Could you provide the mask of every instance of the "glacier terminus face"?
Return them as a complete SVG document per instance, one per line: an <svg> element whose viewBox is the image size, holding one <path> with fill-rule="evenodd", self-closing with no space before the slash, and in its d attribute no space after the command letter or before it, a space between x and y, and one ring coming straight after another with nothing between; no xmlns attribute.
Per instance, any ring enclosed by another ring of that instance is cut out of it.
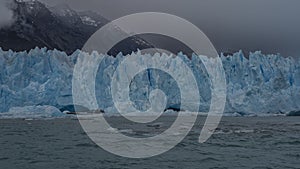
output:
<svg viewBox="0 0 300 169"><path fill-rule="evenodd" d="M241 51L230 56L221 56L222 61L226 76L227 86L227 95L225 113L229 115L251 115L284 114L294 113L300 111L300 60L295 58L290 57L286 58L279 55L264 55L260 52L251 53L247 59ZM50 50L37 48L27 52L0 51L0 112L4 113L16 111L16 107L40 106L39 112L43 106L51 106L62 111L74 111L74 106L72 98L72 79L74 66L79 56L100 56L96 51L90 54L78 50L69 56L63 52L56 50ZM158 89L164 91L166 98L166 109L178 110L181 108L180 101L180 91L177 83L168 73L154 69L148 69L136 75L130 85L130 90L129 95L134 107L141 111L145 111L150 108L151 104L149 98L152 91ZM102 61L97 73L95 84L96 96L99 108L109 114L117 113L116 109L112 100L111 85L112 78L117 66L127 57L120 54L116 57L108 56ZM197 81L200 99L199 112L207 112L210 107L212 86L208 76L209 76L201 60L195 56L188 58L180 52L176 57L180 57L191 69ZM174 58L170 65L176 69L176 63ZM86 107L81 107L81 111L88 111ZM183 83L191 83L185 80ZM186 107L184 111L190 111ZM134 54L131 55L141 55L140 53ZM32 107L29 110L34 111ZM54 116L59 113L53 113Z"/></svg>

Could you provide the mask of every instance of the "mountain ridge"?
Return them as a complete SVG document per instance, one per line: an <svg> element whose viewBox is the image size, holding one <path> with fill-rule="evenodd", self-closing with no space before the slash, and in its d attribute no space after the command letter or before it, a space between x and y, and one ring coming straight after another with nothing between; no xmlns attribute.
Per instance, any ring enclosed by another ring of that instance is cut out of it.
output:
<svg viewBox="0 0 300 169"><path fill-rule="evenodd" d="M41 47L46 47L49 49L57 49L66 52L67 54L71 54L78 49L81 49L90 36L103 26L110 21L98 13L91 11L85 11L77 12L64 3L53 7L49 7L37 0L26 1L20 0L14 0L11 6L11 8L14 14L14 22L9 26L0 29L0 47L5 50L11 49L17 51L29 50L35 48L36 46ZM121 51L126 53L130 53L138 48L148 48L152 46L148 43L139 43L140 40L145 41L138 37L130 37L115 48L108 52L113 55L117 55Z"/></svg>

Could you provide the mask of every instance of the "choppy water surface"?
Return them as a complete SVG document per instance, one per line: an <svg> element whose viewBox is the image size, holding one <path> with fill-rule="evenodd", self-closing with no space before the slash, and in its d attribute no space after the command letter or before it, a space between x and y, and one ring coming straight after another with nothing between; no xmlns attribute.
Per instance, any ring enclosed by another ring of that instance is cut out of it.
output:
<svg viewBox="0 0 300 169"><path fill-rule="evenodd" d="M206 143L202 144L197 142L204 118L199 117L196 125L184 141L168 152L155 157L144 159L131 159L115 156L103 150L92 142L81 128L77 119L64 119L42 120L0 120L0 130L1 134L0 141L0 168L7 169L30 169L41 168L45 169L76 168L98 169L113 168L135 168L140 169L147 168L180 168L196 169L207 168L253 168L257 169L266 168L300 168L300 117L224 117L218 129L215 133ZM123 133L127 135L139 137L154 135L161 132L171 124L174 118L168 117L161 118L160 121L153 125L137 126L134 127L125 123L123 119L119 117L110 117L109 122Z"/></svg>

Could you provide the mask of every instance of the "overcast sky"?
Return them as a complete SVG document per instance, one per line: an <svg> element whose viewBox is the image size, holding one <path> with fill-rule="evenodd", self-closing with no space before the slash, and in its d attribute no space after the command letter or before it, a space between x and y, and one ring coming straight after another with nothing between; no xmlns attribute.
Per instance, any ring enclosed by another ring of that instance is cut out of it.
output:
<svg viewBox="0 0 300 169"><path fill-rule="evenodd" d="M280 53L284 55L300 56L300 1L298 0L221 0L40 0L52 6L61 3L66 3L76 10L93 10L98 12L108 19L115 19L122 16L138 12L162 12L174 14L188 20L196 25L207 34L219 51L234 51L240 49L247 51L261 50L265 53Z"/></svg>
<svg viewBox="0 0 300 169"><path fill-rule="evenodd" d="M8 8L6 7L9 6L10 0L0 0L0 29L3 25L4 26L10 25L13 21L13 12Z"/></svg>

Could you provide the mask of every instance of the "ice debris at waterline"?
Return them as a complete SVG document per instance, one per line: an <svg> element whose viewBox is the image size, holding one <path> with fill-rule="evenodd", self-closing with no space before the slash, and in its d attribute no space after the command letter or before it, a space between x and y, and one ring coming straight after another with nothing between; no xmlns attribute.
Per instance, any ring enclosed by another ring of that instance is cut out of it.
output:
<svg viewBox="0 0 300 169"><path fill-rule="evenodd" d="M298 112L300 109L300 59L290 57L286 58L279 55L264 55L259 52L251 53L247 59L241 51L225 58L222 54L221 58L226 75L227 87L227 97L225 113L230 114L252 115L269 114L287 114L291 112ZM79 55L88 57L89 54L82 52L78 50L69 56L62 52L54 50L41 49L37 48L27 52L0 51L0 112L10 112L14 117L16 111L22 111L25 115L29 106L45 105L54 106L62 112L66 110L72 112L74 109L72 98L72 81L73 69ZM150 107L149 98L150 92L154 89L161 89L167 96L167 105L166 109L180 109L180 92L176 81L167 73L155 69L151 69L138 74L133 80L130 86L130 97L137 109L142 110L146 110ZM100 110L104 110L108 113L115 113L115 109L112 100L110 83L115 70L119 63L127 56L119 55L115 58L109 56L105 58L99 67L96 82L96 95ZM177 54L192 70L196 78L198 84L200 96L200 112L208 111L211 97L211 85L205 68L201 61L198 57L194 56L190 59L182 54ZM92 52L93 58L100 55L96 52ZM17 109L9 110L14 107L26 107L22 109ZM179 66L175 63L171 63L170 66ZM47 111L42 111L39 113L47 113ZM30 110L30 112L38 112L36 111Z"/></svg>
<svg viewBox="0 0 300 169"><path fill-rule="evenodd" d="M4 119L15 118L49 118L64 117L67 115L63 113L60 110L55 107L51 106L26 106L24 107L16 107L10 108L8 112L6 113L2 113L0 114L0 118L6 118Z"/></svg>

